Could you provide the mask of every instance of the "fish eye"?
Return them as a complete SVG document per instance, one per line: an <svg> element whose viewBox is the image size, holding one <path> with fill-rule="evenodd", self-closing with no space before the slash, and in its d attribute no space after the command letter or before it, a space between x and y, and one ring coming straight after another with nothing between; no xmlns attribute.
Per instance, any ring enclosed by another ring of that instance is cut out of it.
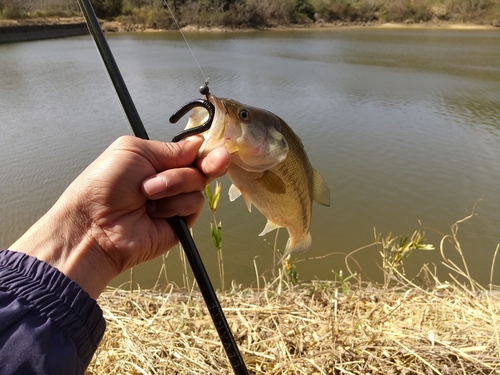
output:
<svg viewBox="0 0 500 375"><path fill-rule="evenodd" d="M249 116L248 110L244 109L241 109L239 113L239 117L244 120L248 118Z"/></svg>

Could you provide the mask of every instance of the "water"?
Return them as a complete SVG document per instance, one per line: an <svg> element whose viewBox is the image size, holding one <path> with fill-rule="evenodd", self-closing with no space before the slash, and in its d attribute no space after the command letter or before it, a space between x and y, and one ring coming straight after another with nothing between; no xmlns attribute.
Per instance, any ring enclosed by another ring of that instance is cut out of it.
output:
<svg viewBox="0 0 500 375"><path fill-rule="evenodd" d="M270 110L285 119L302 139L313 165L325 178L331 189L331 208L314 205L312 229L313 247L306 253L293 259L320 258L297 262L299 279L332 279L339 270L346 272L345 254L373 242L373 233L406 235L423 226L428 240L438 249L442 235L450 233L450 225L472 213L475 204L475 215L459 226L458 236L472 274L479 282L488 283L493 255L500 238L500 33L496 31L343 29L331 30L197 34L186 35L210 83L211 93ZM49 208L66 186L115 138L130 131L94 46L89 36L0 46L0 120L2 131L0 198L0 247L6 248ZM108 40L151 139L169 140L181 129L168 124L168 117L183 103L199 96L198 89L204 79L178 33L108 35ZM223 226L223 251L226 280L249 285L273 266L273 233L258 238L266 220L257 212L248 213L242 200L229 203L226 194L230 182L223 177L223 195L217 215ZM219 286L216 254L209 235L210 214L205 210L194 229L195 239L215 286ZM369 279L380 280L381 260L376 246L356 253L357 266L352 260L349 265ZM424 263L435 263L444 278L448 271L440 265L440 251L414 253L406 263L407 274L413 277ZM134 277L144 288L153 285L159 272L161 259L136 268ZM174 249L166 259L168 280L182 284L178 253ZM283 250L287 235L281 230L277 245ZM446 254L456 260L450 245L445 245ZM115 285L128 280L128 272L117 279Z"/></svg>

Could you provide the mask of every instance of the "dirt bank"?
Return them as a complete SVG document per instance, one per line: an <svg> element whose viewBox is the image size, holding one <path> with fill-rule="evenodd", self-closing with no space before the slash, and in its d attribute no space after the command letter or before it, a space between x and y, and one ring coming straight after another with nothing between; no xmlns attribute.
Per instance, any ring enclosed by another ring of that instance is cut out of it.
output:
<svg viewBox="0 0 500 375"><path fill-rule="evenodd" d="M454 23L439 21L435 22L412 23L408 22L404 23L368 22L363 23L359 22L343 22L329 23L321 22L302 24L304 25L297 24L286 26L278 26L270 28L232 28L213 26L215 27L207 27L195 25L187 25L181 28L185 32L233 32L265 30L281 31L300 30L335 29L346 28L371 28L432 29L447 29L470 30L488 30L499 29L499 27L488 25L482 25L467 23ZM104 22L102 25L104 32L147 32L170 31L177 32L177 30L169 30L148 28L141 24L125 24L116 21L112 22Z"/></svg>

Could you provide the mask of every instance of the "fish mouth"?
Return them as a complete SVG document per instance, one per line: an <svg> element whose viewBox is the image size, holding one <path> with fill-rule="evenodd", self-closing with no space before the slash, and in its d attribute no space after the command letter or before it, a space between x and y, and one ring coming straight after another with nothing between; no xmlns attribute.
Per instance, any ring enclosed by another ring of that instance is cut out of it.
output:
<svg viewBox="0 0 500 375"><path fill-rule="evenodd" d="M219 108L222 112L222 107L224 110L224 115L228 114L228 109L223 99L219 99L211 95L209 99L209 100L214 106L219 107ZM213 101L210 101L210 98L213 98Z"/></svg>
<svg viewBox="0 0 500 375"><path fill-rule="evenodd" d="M210 129L203 133L205 140L198 152L198 157L204 157L212 150L219 147L224 147L228 149L226 131L227 125L226 116L229 112L223 99L218 98L210 94L207 100L215 106L214 117ZM202 121L208 120L208 113L207 115ZM235 151L227 149L230 152Z"/></svg>
<svg viewBox="0 0 500 375"><path fill-rule="evenodd" d="M214 121L212 122L218 124L218 120L219 121L221 116L223 117L228 113L228 109L225 104L223 99L218 98L210 94L209 98L208 96L208 101L212 104L214 105L215 109Z"/></svg>
<svg viewBox="0 0 500 375"><path fill-rule="evenodd" d="M223 101L213 95L209 94L206 99L214 106L214 114L210 128L201 134L206 139L198 151L198 158L204 157L213 149L223 145L224 141L225 122L224 118L228 111ZM207 110L201 107L195 107L189 118L185 129L195 128L207 122L210 116Z"/></svg>

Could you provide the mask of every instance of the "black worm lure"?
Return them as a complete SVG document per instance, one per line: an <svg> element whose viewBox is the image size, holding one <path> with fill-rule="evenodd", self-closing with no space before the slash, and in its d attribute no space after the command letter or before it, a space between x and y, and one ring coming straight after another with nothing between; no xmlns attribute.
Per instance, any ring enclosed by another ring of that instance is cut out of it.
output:
<svg viewBox="0 0 500 375"><path fill-rule="evenodd" d="M215 109L214 105L205 99L197 99L186 103L170 117L169 122L173 124L180 120L183 116L193 109L197 107L201 107L206 109L209 116L208 120L204 123L196 127L184 130L175 136L172 140L172 142L177 142L189 136L199 134L209 130L212 124L215 114ZM200 87L200 93L208 99L209 91L208 87L206 84Z"/></svg>

